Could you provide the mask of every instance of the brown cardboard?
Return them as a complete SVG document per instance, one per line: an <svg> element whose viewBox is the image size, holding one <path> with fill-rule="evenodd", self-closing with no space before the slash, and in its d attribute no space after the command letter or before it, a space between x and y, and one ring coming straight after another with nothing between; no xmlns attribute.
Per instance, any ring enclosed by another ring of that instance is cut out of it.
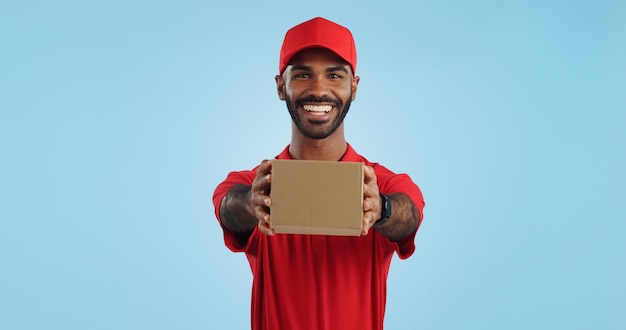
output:
<svg viewBox="0 0 626 330"><path fill-rule="evenodd" d="M279 160L274 159L272 164L270 222L270 226L277 233L306 234L340 235L345 236L359 236L362 229L363 205L363 163L354 162Z"/></svg>

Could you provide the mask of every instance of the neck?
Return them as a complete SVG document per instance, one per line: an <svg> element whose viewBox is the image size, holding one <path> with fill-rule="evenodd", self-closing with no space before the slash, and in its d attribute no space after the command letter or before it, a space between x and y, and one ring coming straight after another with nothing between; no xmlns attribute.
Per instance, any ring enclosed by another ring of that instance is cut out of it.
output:
<svg viewBox="0 0 626 330"><path fill-rule="evenodd" d="M339 161L345 153L347 149L347 143L344 136L343 125L341 125L332 135L324 139L312 139L304 136L298 132L292 132L292 137L289 152L292 159L301 160L314 160ZM296 127L294 131L298 131Z"/></svg>

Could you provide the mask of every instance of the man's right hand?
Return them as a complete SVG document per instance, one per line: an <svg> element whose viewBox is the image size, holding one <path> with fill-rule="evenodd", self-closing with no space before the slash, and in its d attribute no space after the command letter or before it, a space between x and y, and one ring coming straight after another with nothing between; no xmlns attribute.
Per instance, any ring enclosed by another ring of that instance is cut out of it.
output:
<svg viewBox="0 0 626 330"><path fill-rule="evenodd" d="M245 242L256 226L263 233L267 235L274 235L274 231L270 227L270 209L271 201L269 196L271 188L271 176L272 160L264 160L258 167L255 178L250 186L243 184L236 184L232 186L220 204L220 220L225 228L236 233L240 234L239 240Z"/></svg>
<svg viewBox="0 0 626 330"><path fill-rule="evenodd" d="M261 232L270 236L274 235L274 230L270 228L270 211L271 201L270 197L271 185L271 178L272 160L265 160L260 164L250 190L250 202L254 215L258 220L258 227Z"/></svg>

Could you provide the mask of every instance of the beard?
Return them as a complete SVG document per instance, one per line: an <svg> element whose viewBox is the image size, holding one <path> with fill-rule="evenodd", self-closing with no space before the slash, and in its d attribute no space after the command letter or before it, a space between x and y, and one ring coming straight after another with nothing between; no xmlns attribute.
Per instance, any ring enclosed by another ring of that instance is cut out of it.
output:
<svg viewBox="0 0 626 330"><path fill-rule="evenodd" d="M296 99L295 103L286 95L285 100L289 112L293 122L296 126L300 133L309 138L314 139L325 139L334 133L342 123L348 112L351 104L352 96L352 92L345 103L338 99L332 99L327 97L317 98L312 96ZM318 121L310 120L305 122L296 109L301 108L304 103L314 103L316 102L334 103L335 108L339 111L337 115L329 124L324 121Z"/></svg>

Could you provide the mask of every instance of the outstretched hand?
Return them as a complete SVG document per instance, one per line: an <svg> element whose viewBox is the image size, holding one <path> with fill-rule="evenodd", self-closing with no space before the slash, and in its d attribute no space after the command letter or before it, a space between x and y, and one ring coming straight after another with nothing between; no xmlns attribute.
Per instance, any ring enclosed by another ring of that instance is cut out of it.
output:
<svg viewBox="0 0 626 330"><path fill-rule="evenodd" d="M270 212L269 208L271 205L270 193L271 189L271 178L272 160L264 160L257 169L256 176L252 184L250 191L250 203L254 215L258 220L258 227L261 232L270 236L274 235L274 230L270 228Z"/></svg>
<svg viewBox="0 0 626 330"><path fill-rule="evenodd" d="M364 184L363 209L362 230L361 235L365 236L375 223L381 217L381 201L377 182L377 178L373 167L365 165L364 168Z"/></svg>

